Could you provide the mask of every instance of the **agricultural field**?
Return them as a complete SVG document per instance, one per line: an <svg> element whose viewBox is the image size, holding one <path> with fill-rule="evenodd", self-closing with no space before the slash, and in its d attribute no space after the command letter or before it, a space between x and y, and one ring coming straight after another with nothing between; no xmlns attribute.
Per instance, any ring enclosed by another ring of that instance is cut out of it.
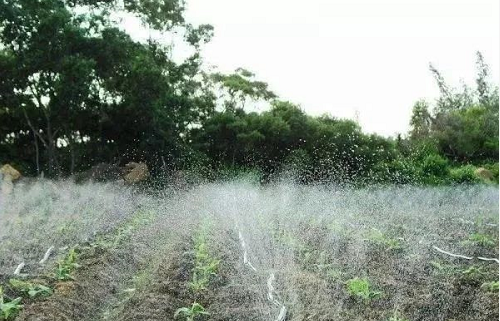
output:
<svg viewBox="0 0 500 321"><path fill-rule="evenodd" d="M202 185L181 190L145 191L107 183L88 183L78 185L68 181L39 181L17 185L10 197L0 200L0 320L114 320L118 321L147 320L253 320L281 321L288 320L375 320L379 321L456 320L498 320L499 305L498 278L498 186L489 186L348 188L301 186L285 183L263 186L241 181Z"/></svg>

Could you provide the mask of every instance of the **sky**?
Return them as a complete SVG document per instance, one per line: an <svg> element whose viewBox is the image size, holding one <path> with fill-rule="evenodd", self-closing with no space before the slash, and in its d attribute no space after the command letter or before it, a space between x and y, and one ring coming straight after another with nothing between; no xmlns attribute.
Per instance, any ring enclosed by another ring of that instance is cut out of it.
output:
<svg viewBox="0 0 500 321"><path fill-rule="evenodd" d="M241 66L254 72L259 80L266 81L281 98L299 104L304 111L312 115L330 114L335 117L357 119L365 132L388 136L407 132L412 108L415 101L423 98L432 103L438 95L438 89L429 70L429 63L434 64L450 84L459 86L461 81L474 85L476 52L481 51L490 67L492 81L499 84L500 0L307 0L187 0L186 20L194 24L207 23L214 25L216 35L202 50L206 64L217 66L220 71L230 72ZM132 32L140 33L134 26Z"/></svg>

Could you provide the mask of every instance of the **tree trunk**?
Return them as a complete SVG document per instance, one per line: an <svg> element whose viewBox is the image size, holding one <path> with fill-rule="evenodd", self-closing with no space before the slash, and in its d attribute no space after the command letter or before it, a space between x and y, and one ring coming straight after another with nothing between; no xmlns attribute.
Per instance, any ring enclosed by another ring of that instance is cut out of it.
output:
<svg viewBox="0 0 500 321"><path fill-rule="evenodd" d="M74 174L75 164L75 156L74 145L74 141L71 135L71 133L69 133L68 136L68 141L70 152L70 174L72 175Z"/></svg>
<svg viewBox="0 0 500 321"><path fill-rule="evenodd" d="M37 178L40 174L40 170L39 155L39 148L38 141L37 137L35 133L33 133L33 136L35 148L35 156L36 162Z"/></svg>

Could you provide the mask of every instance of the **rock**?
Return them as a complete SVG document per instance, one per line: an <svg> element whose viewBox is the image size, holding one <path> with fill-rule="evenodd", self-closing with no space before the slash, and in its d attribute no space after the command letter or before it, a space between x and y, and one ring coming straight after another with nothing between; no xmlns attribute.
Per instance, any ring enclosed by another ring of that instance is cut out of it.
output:
<svg viewBox="0 0 500 321"><path fill-rule="evenodd" d="M8 164L4 164L0 169L0 191L2 196L5 197L11 194L13 190L14 186L13 187L13 182L19 179L21 176L20 172L15 169L15 168Z"/></svg>
<svg viewBox="0 0 500 321"><path fill-rule="evenodd" d="M133 184L141 182L145 180L150 176L148 168L146 164L141 162L137 163L135 162L131 162L127 164L126 164L124 169L123 178L126 184Z"/></svg>
<svg viewBox="0 0 500 321"><path fill-rule="evenodd" d="M19 179L21 176L20 172L15 169L15 168L8 164L4 164L0 169L0 173L2 174L2 179L5 180L15 181Z"/></svg>
<svg viewBox="0 0 500 321"><path fill-rule="evenodd" d="M489 170L483 167L478 167L474 172L475 175L480 178L484 180L490 181L493 180L494 176L492 172Z"/></svg>

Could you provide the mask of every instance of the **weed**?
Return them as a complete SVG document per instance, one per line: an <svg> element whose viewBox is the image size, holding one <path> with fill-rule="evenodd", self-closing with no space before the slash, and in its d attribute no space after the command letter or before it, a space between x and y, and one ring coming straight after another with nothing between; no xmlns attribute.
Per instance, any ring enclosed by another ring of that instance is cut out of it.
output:
<svg viewBox="0 0 500 321"><path fill-rule="evenodd" d="M409 321L408 319L401 317L397 314L396 314L392 316L386 321Z"/></svg>
<svg viewBox="0 0 500 321"><path fill-rule="evenodd" d="M466 244L470 244L482 247L492 247L496 245L497 245L497 243L494 238L487 234L477 233L473 233L475 234L471 234L467 240L462 243Z"/></svg>
<svg viewBox="0 0 500 321"><path fill-rule="evenodd" d="M9 283L12 288L20 291L26 294L31 298L42 297L50 296L53 292L51 288L48 287L41 284L38 284L20 280L16 279L9 279Z"/></svg>
<svg viewBox="0 0 500 321"><path fill-rule="evenodd" d="M344 274L341 270L333 268L331 268L326 271L326 275L330 281L341 281Z"/></svg>
<svg viewBox="0 0 500 321"><path fill-rule="evenodd" d="M372 287L368 279L366 278L356 278L351 279L346 282L347 288L348 293L353 297L361 298L366 301L379 297L383 293L379 291L374 291L371 289Z"/></svg>
<svg viewBox="0 0 500 321"><path fill-rule="evenodd" d="M194 302L191 307L184 307L177 309L174 315L174 318L178 318L176 317L181 316L187 321L194 321L196 317L200 316L201 315L209 315L209 313L205 311L204 307L200 304L196 302Z"/></svg>
<svg viewBox="0 0 500 321"><path fill-rule="evenodd" d="M485 275L486 273L482 267L475 266L473 265L461 271L461 274L467 279L472 280L479 279Z"/></svg>
<svg viewBox="0 0 500 321"><path fill-rule="evenodd" d="M2 287L0 287L0 320L10 320L14 319L23 306L21 303L22 298L20 297L16 298L12 300L7 300L4 296Z"/></svg>
<svg viewBox="0 0 500 321"><path fill-rule="evenodd" d="M121 227L117 231L112 245L114 249L131 237L134 231L138 229L139 227L144 226L151 222L155 214L151 212L138 212L127 222Z"/></svg>
<svg viewBox="0 0 500 321"><path fill-rule="evenodd" d="M402 246L400 240L395 238L392 238L388 236L379 230L373 228L370 234L369 232L368 239L376 244L380 245L384 247L386 251L396 250L401 250Z"/></svg>
<svg viewBox="0 0 500 321"><path fill-rule="evenodd" d="M409 321L409 320L405 318L396 310L395 310L392 315L386 320L389 321Z"/></svg>
<svg viewBox="0 0 500 321"><path fill-rule="evenodd" d="M498 295L499 289L499 281L490 281L492 282L487 282L482 284L481 288L486 291L489 292L493 293L497 293Z"/></svg>
<svg viewBox="0 0 500 321"><path fill-rule="evenodd" d="M437 273L442 274L449 275L454 274L457 270L458 268L455 266L451 264L441 263L437 261L431 261L430 264L437 272Z"/></svg>
<svg viewBox="0 0 500 321"><path fill-rule="evenodd" d="M72 280L73 278L71 275L74 270L80 266L76 263L77 259L77 253L75 249L74 248L69 251L70 252L66 255L67 256L58 262L58 266L56 272L56 279L64 281L68 280Z"/></svg>

